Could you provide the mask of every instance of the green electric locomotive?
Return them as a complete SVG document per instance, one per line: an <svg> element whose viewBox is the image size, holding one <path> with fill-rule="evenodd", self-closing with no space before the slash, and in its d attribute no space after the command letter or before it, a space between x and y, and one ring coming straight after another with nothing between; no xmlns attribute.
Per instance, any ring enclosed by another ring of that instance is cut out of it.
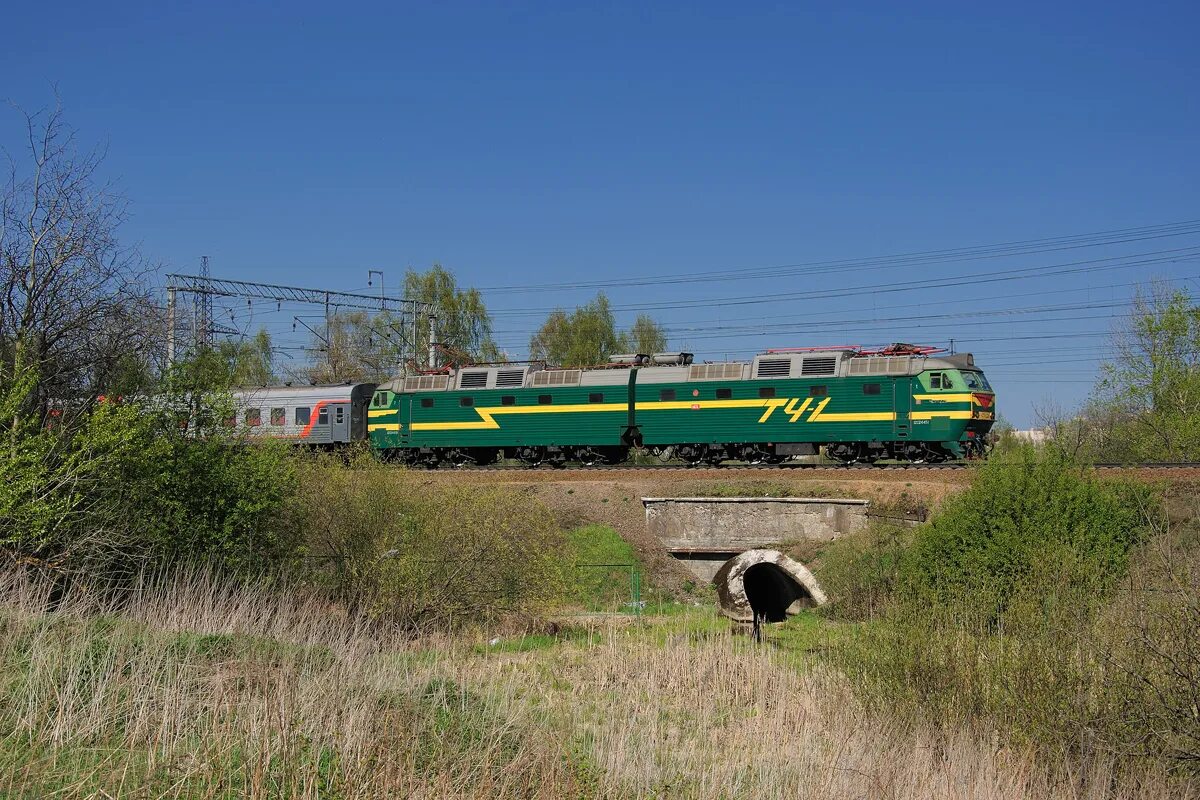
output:
<svg viewBox="0 0 1200 800"><path fill-rule="evenodd" d="M474 366L400 378L378 387L369 409L368 430L372 446L385 457L425 466L487 464L504 457L530 465L578 462L586 465L620 463L637 446L693 464L725 462L776 463L821 452L842 463L871 463L885 458L917 463L983 456L985 438L995 419L995 394L970 354L945 355L931 349L899 344L873 351L851 348L767 350L748 362L694 363L689 353L614 356L611 364L592 369L548 369L533 365Z"/></svg>

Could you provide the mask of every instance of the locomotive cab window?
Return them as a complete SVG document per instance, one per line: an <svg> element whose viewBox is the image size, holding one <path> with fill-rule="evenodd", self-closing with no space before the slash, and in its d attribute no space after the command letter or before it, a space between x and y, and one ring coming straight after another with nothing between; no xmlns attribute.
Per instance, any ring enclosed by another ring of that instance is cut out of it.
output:
<svg viewBox="0 0 1200 800"><path fill-rule="evenodd" d="M422 408L432 408L434 405L434 400L431 398L422 398L420 404Z"/></svg>
<svg viewBox="0 0 1200 800"><path fill-rule="evenodd" d="M945 373L935 373L930 376L930 385L932 389L953 389L953 381L950 375Z"/></svg>
<svg viewBox="0 0 1200 800"><path fill-rule="evenodd" d="M676 399L676 394L674 389L661 389L660 392L660 401L672 401Z"/></svg>
<svg viewBox="0 0 1200 800"><path fill-rule="evenodd" d="M515 396L508 395L510 396L501 396L501 405L506 406L512 406L516 404L516 400Z"/></svg>
<svg viewBox="0 0 1200 800"><path fill-rule="evenodd" d="M256 427L262 425L262 420L261 409L246 409L244 417L246 426Z"/></svg>
<svg viewBox="0 0 1200 800"><path fill-rule="evenodd" d="M862 387L863 393L865 395L881 395L881 384L877 383L864 383Z"/></svg>
<svg viewBox="0 0 1200 800"><path fill-rule="evenodd" d="M604 401L604 397L602 393L590 393L588 397L590 403L601 403Z"/></svg>
<svg viewBox="0 0 1200 800"><path fill-rule="evenodd" d="M271 426L284 426L286 423L286 409L282 408L272 408L270 414Z"/></svg>
<svg viewBox="0 0 1200 800"><path fill-rule="evenodd" d="M732 390L729 388L717 388L715 395L717 399L732 399Z"/></svg>
<svg viewBox="0 0 1200 800"><path fill-rule="evenodd" d="M775 387L761 387L758 391L758 396L761 398L775 398Z"/></svg>
<svg viewBox="0 0 1200 800"><path fill-rule="evenodd" d="M473 398L465 396L460 398L459 402L461 407L469 407L473 406Z"/></svg>
<svg viewBox="0 0 1200 800"><path fill-rule="evenodd" d="M296 407L294 414L294 421L296 425L308 425L311 418L311 409L308 407Z"/></svg>
<svg viewBox="0 0 1200 800"><path fill-rule="evenodd" d="M982 373L970 372L963 371L961 374L968 389L977 390L990 390L991 388L986 379Z"/></svg>
<svg viewBox="0 0 1200 800"><path fill-rule="evenodd" d="M827 396L827 385L815 385L810 387L810 397L822 397Z"/></svg>

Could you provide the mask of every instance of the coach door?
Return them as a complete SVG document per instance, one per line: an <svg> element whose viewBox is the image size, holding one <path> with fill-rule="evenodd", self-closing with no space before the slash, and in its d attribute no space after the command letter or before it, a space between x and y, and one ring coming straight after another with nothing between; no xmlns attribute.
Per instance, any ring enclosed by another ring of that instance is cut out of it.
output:
<svg viewBox="0 0 1200 800"><path fill-rule="evenodd" d="M350 424L349 403L338 403L331 406L331 441L338 443L350 442Z"/></svg>

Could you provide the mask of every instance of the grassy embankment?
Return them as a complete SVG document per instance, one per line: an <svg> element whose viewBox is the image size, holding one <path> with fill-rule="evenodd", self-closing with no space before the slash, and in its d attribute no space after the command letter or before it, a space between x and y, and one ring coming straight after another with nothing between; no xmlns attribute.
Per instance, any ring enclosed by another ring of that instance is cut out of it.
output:
<svg viewBox="0 0 1200 800"><path fill-rule="evenodd" d="M734 633L710 605L652 604L641 618L588 613L626 607L626 568L577 568L584 564L637 564L632 549L609 529L594 526L563 534L519 495L439 491L368 472L337 473L301 507L310 542L297 588L186 576L110 594L77 585L50 610L49 589L10 572L0 579L0 793L18 797L833 797L1190 797L1189 762L1196 738L1195 707L1199 530L1185 501L1162 526L1140 527L1142 490L1099 482L1071 465L1034 459L989 467L923 531L877 527L812 554L835 604L771 630L765 647ZM550 552L570 570L524 557ZM461 566L498 551L501 556L473 571ZM550 627L530 616L538 608L559 620ZM418 602L434 593L453 613ZM525 531L519 549L511 549L512 531ZM449 555L478 550L470 562Z"/></svg>
<svg viewBox="0 0 1200 800"><path fill-rule="evenodd" d="M3 580L0 633L3 685L0 791L12 797L614 797L1159 797L1169 790L1161 774L1138 785L1113 777L1111 762L1096 758L1081 775L1068 763L1047 763L1030 747L998 746L989 735L966 726L937 730L912 721L865 712L845 680L813 659L786 657L731 633L707 608L618 629L597 624L556 640L500 648L471 637L408 639L353 622L328 604L194 577L141 588L124 601L120 614L104 613L96 598L77 593L49 614L41 590L9 575ZM776 631L776 638L803 652L816 641L814 617Z"/></svg>

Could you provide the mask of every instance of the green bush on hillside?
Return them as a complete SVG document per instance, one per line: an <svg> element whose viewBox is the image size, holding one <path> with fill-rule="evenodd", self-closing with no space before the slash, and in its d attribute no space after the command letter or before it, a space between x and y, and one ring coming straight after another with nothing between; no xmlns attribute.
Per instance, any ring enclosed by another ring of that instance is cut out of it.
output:
<svg viewBox="0 0 1200 800"><path fill-rule="evenodd" d="M476 485L443 486L420 480L417 473L377 464L366 456L348 469L339 464L310 463L302 468L301 489L289 517L304 541L303 550L313 579L328 586L355 611L389 621L412 631L490 623L506 616L535 614L561 597L568 558L565 539L547 508L527 495L510 489Z"/></svg>
<svg viewBox="0 0 1200 800"><path fill-rule="evenodd" d="M1095 602L1126 572L1129 549L1140 541L1146 528L1145 511L1151 501L1151 491L1142 485L1102 480L1057 452L1023 446L982 466L969 490L948 500L940 513L918 533L902 567L904 591L921 604L949 608L981 623L995 623L1013 603L1032 601L1044 604L1067 600L1064 593L1081 602Z"/></svg>
<svg viewBox="0 0 1200 800"><path fill-rule="evenodd" d="M19 560L99 577L108 572L131 572L153 563L199 561L237 570L258 572L274 566L289 555L292 544L277 517L292 486L293 475L286 449L277 443L247 443L237 431L218 424L231 406L228 396L214 393L188 397L168 395L98 404L81 410L69 409L46 424L34 414L16 414L5 432L7 457L0 458L0 551ZM6 407L5 398L20 397L21 386L0 396L0 408Z"/></svg>

